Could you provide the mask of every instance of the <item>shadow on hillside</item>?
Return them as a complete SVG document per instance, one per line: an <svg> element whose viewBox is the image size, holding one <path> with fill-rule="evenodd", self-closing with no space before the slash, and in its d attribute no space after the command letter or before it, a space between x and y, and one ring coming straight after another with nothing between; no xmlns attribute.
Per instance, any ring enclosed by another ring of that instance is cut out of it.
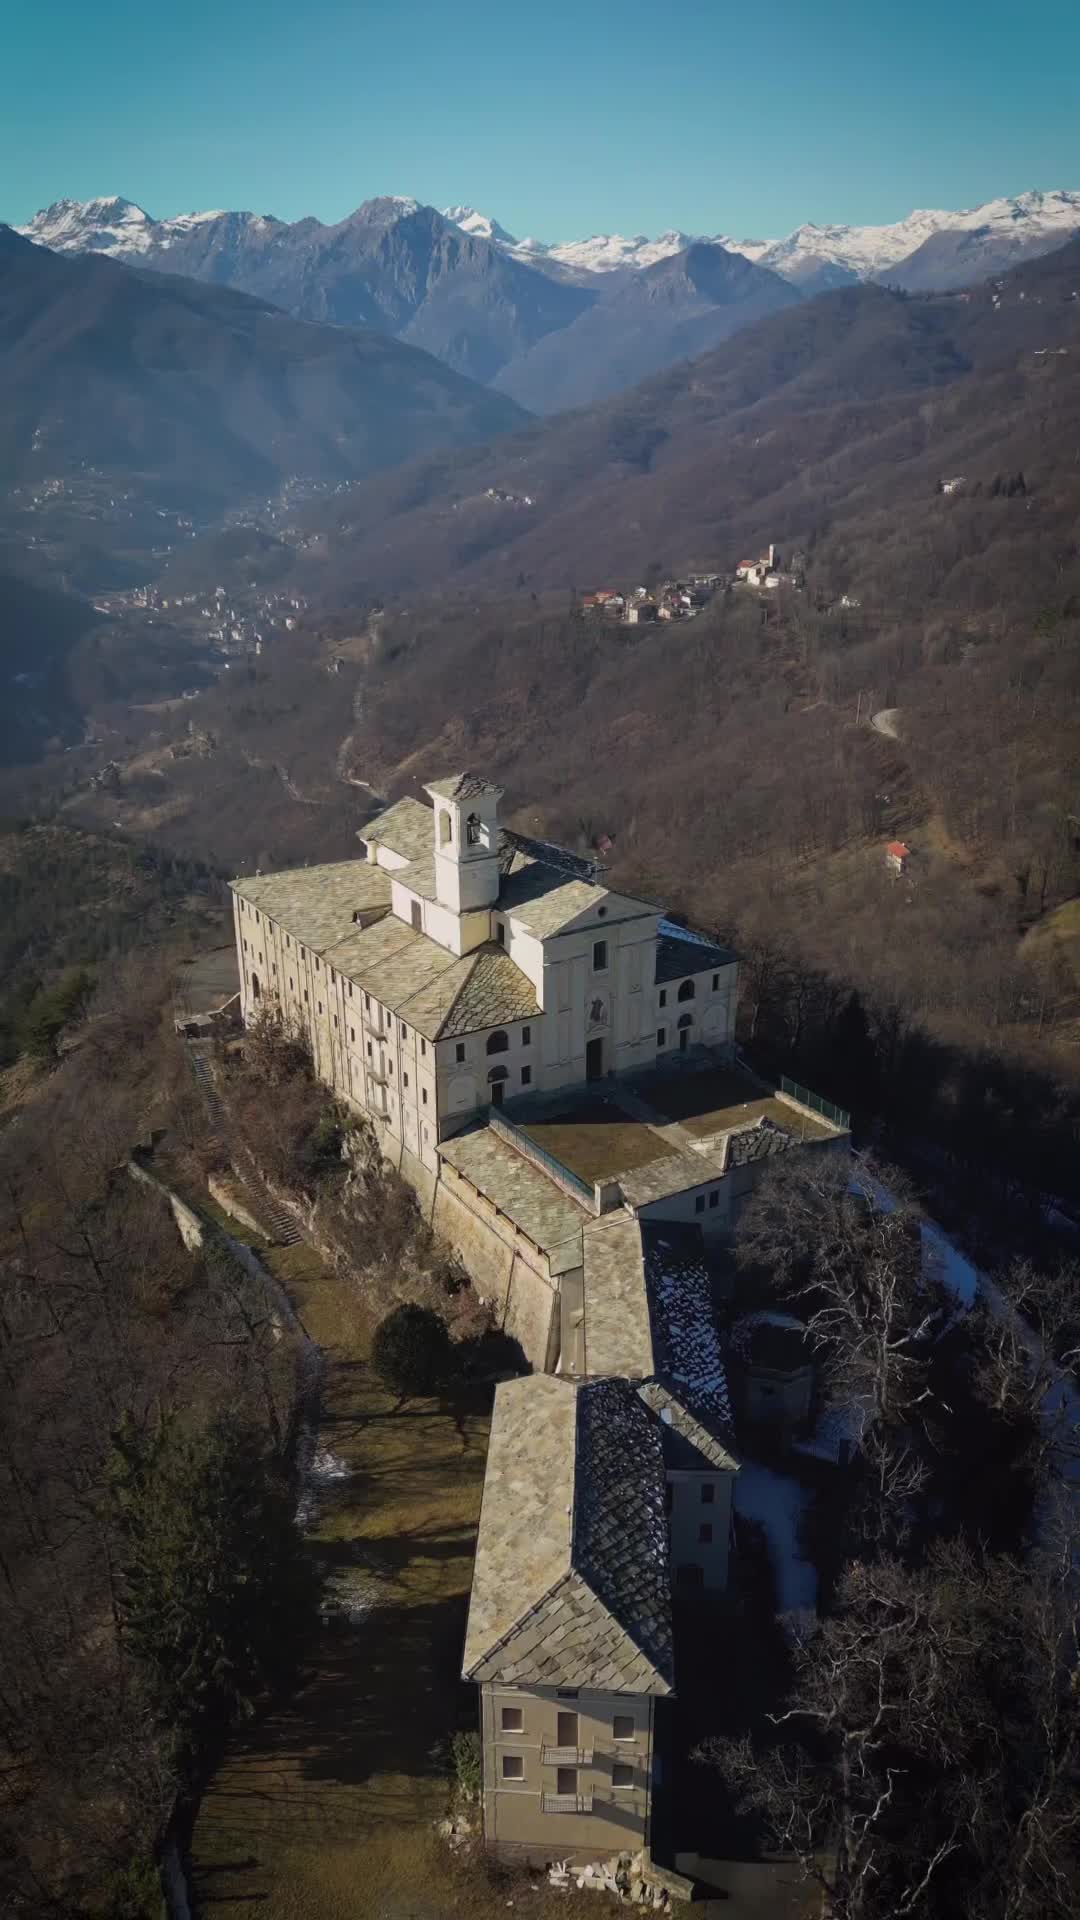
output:
<svg viewBox="0 0 1080 1920"><path fill-rule="evenodd" d="M449 1775L449 1742L462 1717L459 1675L468 1596L463 1592L425 1604L379 1603L357 1626L328 1625L318 1634L305 1682L292 1700L271 1710L256 1726L238 1731L206 1797L196 1853L196 1910L230 1902L250 1904L270 1899L276 1880L275 1860L295 1847L328 1848L390 1825L413 1826L429 1807L431 1784ZM426 1543L447 1558L467 1550L464 1538L452 1535Z"/></svg>

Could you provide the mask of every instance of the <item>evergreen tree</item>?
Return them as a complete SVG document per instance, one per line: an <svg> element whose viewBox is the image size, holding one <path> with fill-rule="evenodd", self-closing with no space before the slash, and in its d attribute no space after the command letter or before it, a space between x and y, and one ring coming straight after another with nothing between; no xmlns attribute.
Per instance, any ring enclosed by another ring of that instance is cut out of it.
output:
<svg viewBox="0 0 1080 1920"><path fill-rule="evenodd" d="M127 1415L114 1437L110 1478L123 1546L121 1616L125 1641L142 1665L156 1718L174 1734L180 1770L190 1772L209 1737L232 1719L250 1714L260 1693L290 1677L315 1604L315 1578L294 1523L289 1486L257 1432L227 1416L192 1437L170 1423L158 1436L147 1437Z"/></svg>

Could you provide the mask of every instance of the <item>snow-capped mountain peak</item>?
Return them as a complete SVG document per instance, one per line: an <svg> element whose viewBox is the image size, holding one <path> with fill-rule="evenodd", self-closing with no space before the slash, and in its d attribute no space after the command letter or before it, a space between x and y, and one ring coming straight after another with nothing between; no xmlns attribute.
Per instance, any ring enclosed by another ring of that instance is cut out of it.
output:
<svg viewBox="0 0 1080 1920"><path fill-rule="evenodd" d="M472 207L459 205L442 208L442 217L472 237L487 240L511 250L528 249L535 243L521 242L494 218Z"/></svg>
<svg viewBox="0 0 1080 1920"><path fill-rule="evenodd" d="M487 241L515 259L548 269L561 268L573 276L644 270L702 241L738 254L781 275L807 293L861 280L914 273L912 285L928 288L960 283L966 273L978 278L1020 258L1058 246L1080 227L1080 191L1033 190L961 210L916 209L900 221L878 225L804 223L781 239L769 241L698 235L673 228L655 237L603 232L587 239L550 243L531 237L519 239L493 216L470 206L448 205L441 216L473 237ZM264 234L282 234L284 225L270 216L241 212L193 212L158 221L137 204L117 196L82 201L62 200L41 211L19 232L40 244L61 252L98 252L125 260L156 255L207 229L207 244L257 243ZM349 218L360 226L389 228L425 209L413 197L390 195L369 199Z"/></svg>
<svg viewBox="0 0 1080 1920"><path fill-rule="evenodd" d="M30 223L18 230L26 237L55 251L94 252L128 256L146 251L153 243L153 232L157 224L142 207L121 197L109 196L82 201L63 199L38 212Z"/></svg>

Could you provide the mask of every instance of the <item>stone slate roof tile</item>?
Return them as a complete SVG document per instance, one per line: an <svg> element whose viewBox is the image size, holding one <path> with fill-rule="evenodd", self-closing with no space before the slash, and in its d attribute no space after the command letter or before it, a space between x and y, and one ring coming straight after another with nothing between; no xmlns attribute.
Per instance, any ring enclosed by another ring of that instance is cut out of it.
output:
<svg viewBox="0 0 1080 1920"><path fill-rule="evenodd" d="M489 1453L463 1667L473 1681L514 1680L523 1684L599 1687L618 1692L669 1694L674 1683L663 1454L656 1424L627 1383L610 1380L583 1382L536 1375L498 1387Z"/></svg>
<svg viewBox="0 0 1080 1920"><path fill-rule="evenodd" d="M483 777L466 771L426 784L426 791L443 799L464 801L488 793L501 798L504 790L499 786Z"/></svg>
<svg viewBox="0 0 1080 1920"><path fill-rule="evenodd" d="M387 914L391 901L390 874L359 859L236 878L231 889L316 953L324 954L330 946L355 930L354 914Z"/></svg>
<svg viewBox="0 0 1080 1920"><path fill-rule="evenodd" d="M713 1307L711 1283L701 1229L693 1224L646 1221L640 1224L646 1286L657 1377L672 1388L686 1410L728 1440L733 1436L732 1415L721 1342Z"/></svg>
<svg viewBox="0 0 1080 1920"><path fill-rule="evenodd" d="M432 809L414 797L404 797L359 829L358 837L369 844L382 845L410 862L433 849L434 817Z"/></svg>
<svg viewBox="0 0 1080 1920"><path fill-rule="evenodd" d="M673 980L722 969L735 964L736 956L732 951L717 944L704 935L662 918L659 924L655 971L655 982L659 985Z"/></svg>

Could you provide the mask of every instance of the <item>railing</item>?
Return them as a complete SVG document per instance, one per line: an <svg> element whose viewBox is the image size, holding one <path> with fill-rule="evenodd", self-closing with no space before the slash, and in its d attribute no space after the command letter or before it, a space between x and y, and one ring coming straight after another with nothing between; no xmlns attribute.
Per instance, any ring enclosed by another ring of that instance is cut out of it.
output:
<svg viewBox="0 0 1080 1920"><path fill-rule="evenodd" d="M780 1081L780 1091L789 1097L830 1122L842 1130L848 1130L850 1126L850 1113L785 1076Z"/></svg>
<svg viewBox="0 0 1080 1920"><path fill-rule="evenodd" d="M493 1107L488 1114L488 1123L497 1136L503 1139L525 1158L539 1165L559 1183L570 1188L593 1213L597 1211L594 1188L532 1140L528 1134Z"/></svg>
<svg viewBox="0 0 1080 1920"><path fill-rule="evenodd" d="M543 1793L542 1798L542 1812L554 1814L591 1814L593 1810L593 1794L553 1794Z"/></svg>
<svg viewBox="0 0 1080 1920"><path fill-rule="evenodd" d="M541 1764L564 1766L592 1766L594 1757L593 1749L583 1749L571 1746L551 1746L543 1744L541 1750Z"/></svg>

